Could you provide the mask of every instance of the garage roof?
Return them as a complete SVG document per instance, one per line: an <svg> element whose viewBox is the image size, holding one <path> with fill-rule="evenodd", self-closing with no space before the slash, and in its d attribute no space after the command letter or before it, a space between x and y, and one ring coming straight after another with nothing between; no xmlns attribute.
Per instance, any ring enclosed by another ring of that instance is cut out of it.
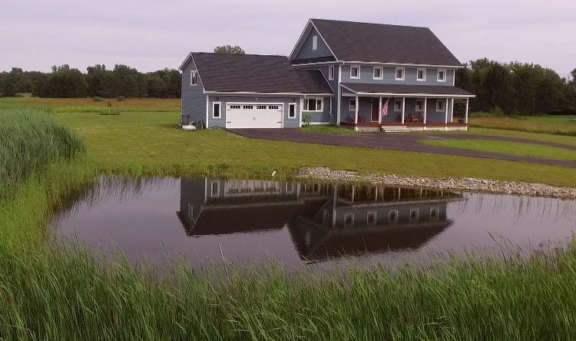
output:
<svg viewBox="0 0 576 341"><path fill-rule="evenodd" d="M277 93L296 94L333 94L323 75L318 70L302 70L293 68L288 58L284 56L260 55L243 55L208 53L192 53L191 56L197 68L205 90L213 92L233 92L273 94Z"/></svg>

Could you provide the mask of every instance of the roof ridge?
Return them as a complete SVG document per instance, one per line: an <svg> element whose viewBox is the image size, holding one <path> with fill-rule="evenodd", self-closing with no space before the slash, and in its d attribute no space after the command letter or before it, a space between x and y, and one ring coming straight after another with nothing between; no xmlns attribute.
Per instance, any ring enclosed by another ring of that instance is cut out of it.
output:
<svg viewBox="0 0 576 341"><path fill-rule="evenodd" d="M396 27L413 28L426 29L430 30L430 28L426 26L401 25L395 24L378 23L374 22L364 22L348 20L329 19L315 18L310 18L311 21L324 21L331 22L346 23L355 24L374 25L381 26Z"/></svg>
<svg viewBox="0 0 576 341"><path fill-rule="evenodd" d="M242 56L242 57L246 56L265 57L279 57L288 58L288 57L283 55L265 54L231 54L225 53L207 52L190 52L191 54L196 55L200 54L211 55L216 55L235 56Z"/></svg>

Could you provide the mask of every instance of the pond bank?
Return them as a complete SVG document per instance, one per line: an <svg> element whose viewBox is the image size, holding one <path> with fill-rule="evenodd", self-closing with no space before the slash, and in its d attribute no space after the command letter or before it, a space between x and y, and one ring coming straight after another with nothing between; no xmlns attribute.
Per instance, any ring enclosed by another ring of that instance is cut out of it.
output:
<svg viewBox="0 0 576 341"><path fill-rule="evenodd" d="M374 184L382 184L406 187L420 187L443 190L470 191L490 193L509 194L549 197L563 199L576 199L576 188L554 186L536 183L514 182L492 180L472 178L437 178L411 177L392 175L361 175L354 171L334 170L324 167L311 168L305 167L300 169L297 177L302 178L316 179L326 181L368 182Z"/></svg>

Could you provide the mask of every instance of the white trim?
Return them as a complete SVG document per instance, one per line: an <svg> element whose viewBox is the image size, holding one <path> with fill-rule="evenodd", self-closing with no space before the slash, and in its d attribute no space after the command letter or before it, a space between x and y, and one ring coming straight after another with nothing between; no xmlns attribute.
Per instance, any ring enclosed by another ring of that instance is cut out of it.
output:
<svg viewBox="0 0 576 341"><path fill-rule="evenodd" d="M310 122L310 125L330 125L330 122Z"/></svg>
<svg viewBox="0 0 576 341"><path fill-rule="evenodd" d="M312 25L316 32L320 37L326 46L335 58L337 61L338 59L338 57L337 56L327 43L327 42L324 38L321 32L317 28L315 24L313 23L312 19L309 19L309 23Z"/></svg>
<svg viewBox="0 0 576 341"><path fill-rule="evenodd" d="M309 112L323 112L324 110L324 98L320 97L306 96L303 101L314 100L317 102L315 103L316 109L314 110L306 109L306 104L304 110L304 111ZM318 109L317 101L320 101L320 108Z"/></svg>
<svg viewBox="0 0 576 341"><path fill-rule="evenodd" d="M404 96L402 99L402 108L401 123L404 124L405 122L405 105L406 99Z"/></svg>
<svg viewBox="0 0 576 341"><path fill-rule="evenodd" d="M337 94L338 98L337 105L337 125L340 125L341 119L341 83L342 67L343 66L339 65L338 78L338 85Z"/></svg>
<svg viewBox="0 0 576 341"><path fill-rule="evenodd" d="M290 54L289 57L290 60L292 60L294 56L293 56L299 46L304 44L303 43L301 44L300 43L304 36L307 32L309 27L310 21L310 19L305 26L299 37L294 45L293 49Z"/></svg>
<svg viewBox="0 0 576 341"><path fill-rule="evenodd" d="M416 80L419 82L426 82L427 76L427 69L425 68L420 67L416 69ZM419 78L419 72L422 72L423 78Z"/></svg>
<svg viewBox="0 0 576 341"><path fill-rule="evenodd" d="M450 110L451 119L452 123L454 120L454 104L455 100L453 97L451 100L451 112Z"/></svg>
<svg viewBox="0 0 576 341"><path fill-rule="evenodd" d="M331 61L320 62L302 63L295 63L297 64L292 63L291 65L292 67L307 66L323 65L330 64L339 64L339 62L335 60Z"/></svg>
<svg viewBox="0 0 576 341"><path fill-rule="evenodd" d="M424 98L424 106L423 123L425 124L427 123L428 107L427 102L428 104L428 98Z"/></svg>
<svg viewBox="0 0 576 341"><path fill-rule="evenodd" d="M295 119L297 117L296 108L296 103L288 103L288 111L287 115L288 119ZM294 115L292 118L290 115L290 108L293 107L294 109Z"/></svg>
<svg viewBox="0 0 576 341"><path fill-rule="evenodd" d="M361 79L361 66L359 65L350 65L350 69L349 74L350 79ZM357 71L357 76L355 77L352 76L352 70L353 68L357 68L358 72Z"/></svg>
<svg viewBox="0 0 576 341"><path fill-rule="evenodd" d="M380 124L382 121L383 111L382 98L380 95L379 100L378 117L378 123ZM387 102L387 104L389 100L388 98ZM389 111L389 108L388 109Z"/></svg>
<svg viewBox="0 0 576 341"><path fill-rule="evenodd" d="M335 80L334 79L334 65L330 65L328 69L328 79L331 81Z"/></svg>
<svg viewBox="0 0 576 341"><path fill-rule="evenodd" d="M447 70L442 68L440 68L436 70L437 76L437 82L441 82L443 83L447 82ZM444 79L442 81L439 76L442 71L444 75Z"/></svg>
<svg viewBox="0 0 576 341"><path fill-rule="evenodd" d="M318 36L319 35L315 34L313 35L312 36L312 50L317 50L318 48Z"/></svg>
<svg viewBox="0 0 576 341"><path fill-rule="evenodd" d="M438 94L416 93L385 93L387 92L381 93L377 93L357 92L345 86L346 85L340 85L345 88L353 94L346 94L342 96L354 96L358 95L370 97L371 96L375 97L379 96L388 97L422 97L439 98L437 97L444 98L448 97L459 98L475 98L477 95L466 95L444 94Z"/></svg>
<svg viewBox="0 0 576 341"><path fill-rule="evenodd" d="M374 80L383 80L383 66L373 66L372 69L372 76ZM375 72L376 70L380 70L380 76L378 77L376 77Z"/></svg>
<svg viewBox="0 0 576 341"><path fill-rule="evenodd" d="M299 110L299 127L302 127L303 110L303 97L301 97L299 103L300 101Z"/></svg>
<svg viewBox="0 0 576 341"><path fill-rule="evenodd" d="M261 105L283 105L286 103L278 102L226 102L227 105L254 105L252 106Z"/></svg>
<svg viewBox="0 0 576 341"><path fill-rule="evenodd" d="M206 96L206 111L205 116L206 118L205 123L205 127L208 128L209 126L209 96Z"/></svg>
<svg viewBox="0 0 576 341"><path fill-rule="evenodd" d="M405 67L396 67L394 71L394 79L397 81L404 81L406 77L406 72ZM398 71L401 70L402 70L402 77L400 78L398 78Z"/></svg>
<svg viewBox="0 0 576 341"><path fill-rule="evenodd" d="M359 98L360 97L356 96L355 103L355 119L354 123L356 124L358 123L359 107Z"/></svg>
<svg viewBox="0 0 576 341"><path fill-rule="evenodd" d="M289 92L283 93L270 93L248 92L229 92L209 91L204 91L204 94L217 95L226 95L235 96L248 95L253 96L251 95L266 96L309 96L324 97L333 96L333 94L323 93L287 93Z"/></svg>
<svg viewBox="0 0 576 341"><path fill-rule="evenodd" d="M450 99L446 98L445 107L445 124L449 123L448 122L448 114L449 100Z"/></svg>
<svg viewBox="0 0 576 341"><path fill-rule="evenodd" d="M196 70L190 70L190 80L189 85L192 86L198 86L198 71ZM195 82L192 81L195 79Z"/></svg>
<svg viewBox="0 0 576 341"><path fill-rule="evenodd" d="M212 102L212 118L215 119L222 119L222 102L218 101L214 101L216 102ZM214 109L217 104L219 107L219 115L217 118L215 115L215 111Z"/></svg>
<svg viewBox="0 0 576 341"><path fill-rule="evenodd" d="M452 70L453 75L452 79L453 77L452 81L453 79L452 83L452 86L455 86L456 72L456 70Z"/></svg>
<svg viewBox="0 0 576 341"><path fill-rule="evenodd" d="M466 105L465 118L465 124L468 124L469 114L469 100L467 97L466 101Z"/></svg>
<svg viewBox="0 0 576 341"><path fill-rule="evenodd" d="M413 67L417 67L440 68L465 68L464 65L453 66L455 65L442 65L426 64L406 63L384 62L379 62L353 61L341 60L337 59L337 62L348 63L353 64L376 65L392 66Z"/></svg>

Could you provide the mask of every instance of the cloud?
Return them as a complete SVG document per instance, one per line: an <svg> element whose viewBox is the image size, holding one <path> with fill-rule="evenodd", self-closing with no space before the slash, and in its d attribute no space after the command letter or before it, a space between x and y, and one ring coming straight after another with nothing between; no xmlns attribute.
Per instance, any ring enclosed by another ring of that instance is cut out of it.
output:
<svg viewBox="0 0 576 341"><path fill-rule="evenodd" d="M145 72L167 67L176 68L189 51L211 51L215 46L223 44L238 44L251 53L274 54L288 54L308 19L312 17L421 26L430 27L461 61L486 57L505 62L514 60L537 63L554 69L564 76L576 67L576 33L576 2L555 0L541 1L454 1L450 0L430 1L398 1L390 2L363 0L342 4L331 1L239 1L235 0L193 1L188 0L146 1L120 1L102 0L98 1L58 0L42 2L26 0L14 1L1 0L0 23L0 70L18 66L31 70L47 71L53 65L66 63L81 69L97 63L103 63L109 66L120 63L136 67Z"/></svg>

